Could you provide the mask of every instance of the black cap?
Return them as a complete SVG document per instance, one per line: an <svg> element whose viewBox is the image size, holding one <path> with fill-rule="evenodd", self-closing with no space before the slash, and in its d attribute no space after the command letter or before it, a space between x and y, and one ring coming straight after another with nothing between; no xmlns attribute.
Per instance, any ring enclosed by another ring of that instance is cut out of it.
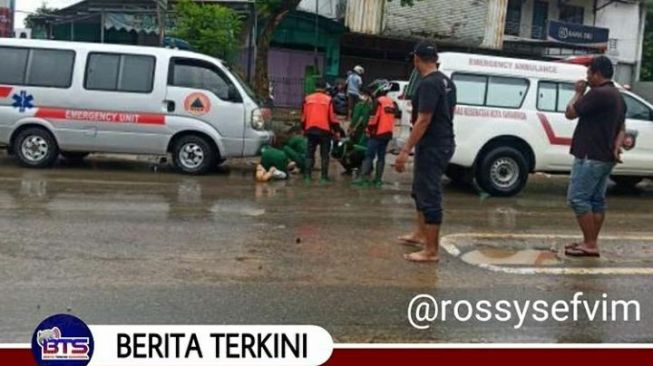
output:
<svg viewBox="0 0 653 366"><path fill-rule="evenodd" d="M410 54L413 56L417 56L421 58L433 58L438 56L436 44L430 41L425 40L420 42L415 46L414 51Z"/></svg>

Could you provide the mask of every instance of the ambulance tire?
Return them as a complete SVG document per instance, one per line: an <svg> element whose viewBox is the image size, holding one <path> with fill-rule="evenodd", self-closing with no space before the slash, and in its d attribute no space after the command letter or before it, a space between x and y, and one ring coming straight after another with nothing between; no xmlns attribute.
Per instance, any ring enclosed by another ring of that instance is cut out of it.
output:
<svg viewBox="0 0 653 366"><path fill-rule="evenodd" d="M644 177L630 176L611 176L611 180L618 186L616 187L629 190L635 189L638 184L643 181Z"/></svg>
<svg viewBox="0 0 653 366"><path fill-rule="evenodd" d="M77 164L82 163L84 159L90 155L90 153L88 152L61 152L61 156L68 162L75 164Z"/></svg>
<svg viewBox="0 0 653 366"><path fill-rule="evenodd" d="M192 175L200 175L205 174L217 166L218 158L218 152L204 137L196 135L185 135L176 140L172 149L173 162L176 168L182 173Z"/></svg>
<svg viewBox="0 0 653 366"><path fill-rule="evenodd" d="M44 128L40 127L32 127L19 132L14 142L13 150L21 165L25 167L41 169L48 168L54 165L59 155L59 149L56 141L52 134Z"/></svg>
<svg viewBox="0 0 653 366"><path fill-rule="evenodd" d="M492 196L503 197L509 197L518 194L525 186L528 180L529 173L527 161L523 154L519 151L511 147L503 146L488 151L485 155L480 157L476 171L476 182L481 189Z"/></svg>

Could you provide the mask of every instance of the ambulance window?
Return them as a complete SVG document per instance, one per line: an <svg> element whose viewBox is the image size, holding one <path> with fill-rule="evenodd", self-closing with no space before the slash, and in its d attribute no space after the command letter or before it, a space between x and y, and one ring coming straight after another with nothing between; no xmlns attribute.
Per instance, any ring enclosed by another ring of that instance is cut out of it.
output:
<svg viewBox="0 0 653 366"><path fill-rule="evenodd" d="M174 61L174 68L170 75L169 84L174 86L205 90L210 91L222 100L229 100L235 98L230 98L230 88L234 92L233 84L227 76L216 66L206 62L198 60L190 60L178 59Z"/></svg>
<svg viewBox="0 0 653 366"><path fill-rule="evenodd" d="M650 121L652 116L651 110L646 105L632 97L626 94L622 94L627 107L626 118L630 119L643 120Z"/></svg>
<svg viewBox="0 0 653 366"><path fill-rule="evenodd" d="M85 85L86 89L93 90L115 91L117 89L119 65L120 63L120 56L116 54L91 54L88 59Z"/></svg>
<svg viewBox="0 0 653 366"><path fill-rule="evenodd" d="M0 67L0 84L19 85L24 84L25 74L29 50L24 48L0 47L0 60L2 60L2 67Z"/></svg>
<svg viewBox="0 0 653 366"><path fill-rule="evenodd" d="M152 57L125 55L123 58L123 64L118 90L123 91L132 92L147 93L152 92L155 67L155 58Z"/></svg>
<svg viewBox="0 0 653 366"><path fill-rule="evenodd" d="M567 106L573 97L575 93L575 85L570 83L560 83L558 89L557 111L564 113Z"/></svg>
<svg viewBox="0 0 653 366"><path fill-rule="evenodd" d="M563 83L544 81L540 81L538 88L538 97L537 106L538 110L552 112L556 112L565 113L567 105L572 98L575 92L574 84L570 83Z"/></svg>
<svg viewBox="0 0 653 366"><path fill-rule="evenodd" d="M475 105L481 106L485 104L485 100L487 77L483 76L454 73L452 77L457 89L457 100L458 104Z"/></svg>
<svg viewBox="0 0 653 366"><path fill-rule="evenodd" d="M59 50L33 49L31 54L30 61L30 66L27 77L27 85L46 87L67 88L71 86L75 55L74 51Z"/></svg>
<svg viewBox="0 0 653 366"><path fill-rule="evenodd" d="M557 95L557 88L558 84L553 82L539 82L537 107L539 110L552 112L556 111Z"/></svg>
<svg viewBox="0 0 653 366"><path fill-rule="evenodd" d="M528 91L529 83L526 79L502 77L497 77L491 76L489 80L486 105L491 107L510 108L520 108Z"/></svg>
<svg viewBox="0 0 653 366"><path fill-rule="evenodd" d="M150 56L100 53L93 53L89 55L86 73L85 88L89 90L130 92L139 93L152 93L155 68L155 58Z"/></svg>

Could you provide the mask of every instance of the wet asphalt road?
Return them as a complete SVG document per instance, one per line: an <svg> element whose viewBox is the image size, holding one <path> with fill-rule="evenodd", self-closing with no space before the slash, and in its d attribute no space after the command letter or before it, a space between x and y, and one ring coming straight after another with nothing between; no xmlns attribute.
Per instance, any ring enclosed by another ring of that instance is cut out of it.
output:
<svg viewBox="0 0 653 366"><path fill-rule="evenodd" d="M411 229L414 211L409 195L410 176L387 173L384 189L356 189L340 177L331 185L306 185L301 179L256 185L248 162L231 162L229 169L204 177L180 176L163 167L154 171L152 163L95 156L79 167L60 163L55 169L40 171L23 169L2 154L0 168L0 342L26 343L39 321L54 313L71 312L91 324L315 324L326 328L338 342L653 342L653 283L649 274L556 275L544 274L509 274L481 268L476 261L516 258L508 267L534 267L653 268L653 184L646 182L635 192L610 191L610 213L604 234L618 238L605 243L605 260L573 260L557 258L549 263L514 254L528 246L544 251L551 246L564 244L564 239L532 239L527 243L510 238L486 239L458 243L460 250L481 251L466 261L443 251L440 265L417 265L403 261L402 254L417 249L398 245L393 239ZM443 235L465 233L577 235L576 227L564 201L567 177L534 176L522 195L505 199L489 198L446 184L446 223ZM638 300L641 305L641 322L531 321L516 330L513 322L438 322L425 331L412 328L407 319L407 305L415 295L425 293L444 300L569 300L577 290L597 300L606 292L610 299Z"/></svg>

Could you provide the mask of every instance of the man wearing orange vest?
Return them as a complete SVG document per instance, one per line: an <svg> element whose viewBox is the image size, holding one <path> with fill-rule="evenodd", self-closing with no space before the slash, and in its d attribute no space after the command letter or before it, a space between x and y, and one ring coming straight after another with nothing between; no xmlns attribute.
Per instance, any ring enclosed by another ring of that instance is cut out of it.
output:
<svg viewBox="0 0 653 366"><path fill-rule="evenodd" d="M360 177L353 183L359 185L364 185L368 183L372 172L374 158L377 158L374 184L381 187L384 170L387 147L393 136L393 132L395 120L396 105L387 95L391 88L390 82L386 80L377 80L368 87L375 99L373 109L373 114L368 124L368 133L369 137L365 159L362 165Z"/></svg>
<svg viewBox="0 0 653 366"><path fill-rule="evenodd" d="M307 96L303 105L302 122L304 133L308 141L308 148L304 173L305 178L307 181L311 179L315 160L315 154L318 146L320 147L321 167L321 176L323 182L329 182L329 177L328 173L329 165L329 158L331 142L333 131L338 130L340 126L333 108L332 98L326 92L326 82L319 78L316 82L316 92Z"/></svg>

